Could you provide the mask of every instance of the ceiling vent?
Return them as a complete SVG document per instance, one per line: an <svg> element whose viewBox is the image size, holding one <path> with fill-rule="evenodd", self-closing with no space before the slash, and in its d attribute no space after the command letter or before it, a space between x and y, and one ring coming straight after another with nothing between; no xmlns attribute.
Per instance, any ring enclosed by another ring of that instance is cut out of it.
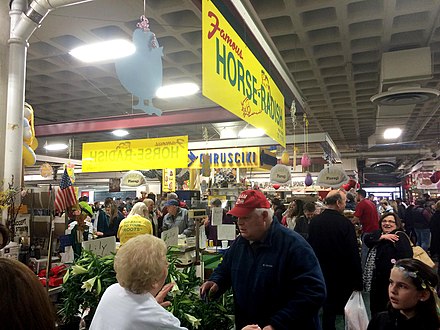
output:
<svg viewBox="0 0 440 330"><path fill-rule="evenodd" d="M385 92L379 93L372 96L370 100L377 105L396 106L408 105L413 104L423 103L429 100L436 98L440 95L440 91L435 89L427 88L422 88L417 86L413 87L400 86L396 86Z"/></svg>
<svg viewBox="0 0 440 330"><path fill-rule="evenodd" d="M395 164L391 162L379 162L372 164L371 167L376 173L385 174L394 172L396 169L396 164Z"/></svg>
<svg viewBox="0 0 440 330"><path fill-rule="evenodd" d="M370 98L370 101L378 105L397 106L422 103L434 98L437 98L440 94L439 90L428 88L421 88L419 84L432 78L432 73L431 52L429 47L391 52L382 54L381 71L381 91Z"/></svg>

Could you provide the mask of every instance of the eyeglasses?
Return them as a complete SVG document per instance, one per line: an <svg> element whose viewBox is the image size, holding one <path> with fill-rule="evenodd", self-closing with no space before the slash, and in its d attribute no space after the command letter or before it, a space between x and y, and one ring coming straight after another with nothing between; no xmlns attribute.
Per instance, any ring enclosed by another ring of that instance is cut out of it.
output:
<svg viewBox="0 0 440 330"><path fill-rule="evenodd" d="M382 223L388 223L395 224L396 222L397 221L389 220L383 220Z"/></svg>

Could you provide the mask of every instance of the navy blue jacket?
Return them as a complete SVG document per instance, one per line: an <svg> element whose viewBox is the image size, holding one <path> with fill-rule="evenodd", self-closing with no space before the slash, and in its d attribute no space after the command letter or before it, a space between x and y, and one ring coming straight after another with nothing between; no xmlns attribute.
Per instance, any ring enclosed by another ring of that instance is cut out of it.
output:
<svg viewBox="0 0 440 330"><path fill-rule="evenodd" d="M267 325L272 325L276 330L291 329L320 329L318 317L318 311L325 299L326 290L322 273L317 259L309 244L298 234L273 221L265 238L254 252L249 241L240 236L235 241L226 253L222 262L210 277L219 287L218 295L223 293L232 286L235 306L236 328L240 329L249 324L257 324L262 328Z"/></svg>

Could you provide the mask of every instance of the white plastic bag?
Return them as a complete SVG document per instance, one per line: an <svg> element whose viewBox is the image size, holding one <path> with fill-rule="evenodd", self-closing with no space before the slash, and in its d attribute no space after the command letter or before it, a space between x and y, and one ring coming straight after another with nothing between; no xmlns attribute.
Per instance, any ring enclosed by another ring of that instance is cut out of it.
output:
<svg viewBox="0 0 440 330"><path fill-rule="evenodd" d="M345 317L345 330L366 330L369 322L367 313L365 305L360 291L353 291L344 309Z"/></svg>

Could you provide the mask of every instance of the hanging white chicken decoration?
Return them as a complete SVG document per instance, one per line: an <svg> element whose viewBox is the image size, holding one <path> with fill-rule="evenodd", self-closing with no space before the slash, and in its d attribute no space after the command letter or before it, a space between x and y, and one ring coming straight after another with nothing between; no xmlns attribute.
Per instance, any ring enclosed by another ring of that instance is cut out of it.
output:
<svg viewBox="0 0 440 330"><path fill-rule="evenodd" d="M115 64L116 72L122 85L131 93L138 98L138 103L132 106L135 109L139 109L150 115L155 114L159 116L163 113L161 110L153 106L152 99L155 95L158 88L162 86L163 72L162 61L163 51L163 47L159 47L157 40L154 33L150 31L148 19L142 15L136 29L133 34L133 40L136 50L132 55L116 60Z"/></svg>

